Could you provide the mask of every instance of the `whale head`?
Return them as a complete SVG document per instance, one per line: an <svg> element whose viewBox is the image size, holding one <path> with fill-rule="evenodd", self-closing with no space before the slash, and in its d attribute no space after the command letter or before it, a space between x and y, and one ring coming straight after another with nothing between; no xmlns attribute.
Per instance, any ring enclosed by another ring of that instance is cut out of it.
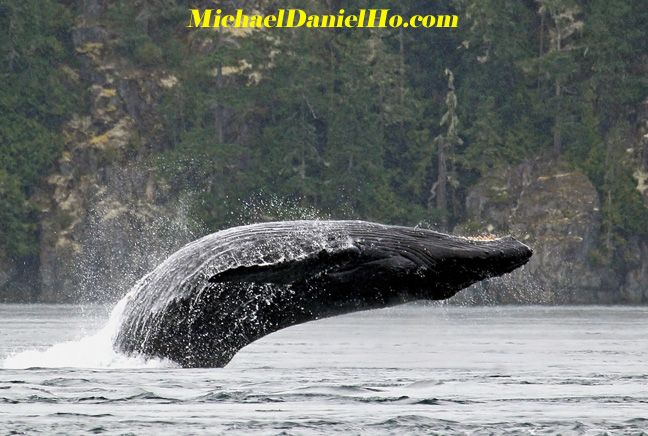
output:
<svg viewBox="0 0 648 436"><path fill-rule="evenodd" d="M449 298L461 290L473 284L488 278L497 277L511 272L527 263L533 254L531 248L512 237L508 236L502 238L484 239L465 238L441 234L427 237L421 244L425 254L425 258L421 260L421 266L419 270L419 277L413 277L413 285L416 289L415 293L422 298L435 299L444 299Z"/></svg>
<svg viewBox="0 0 648 436"><path fill-rule="evenodd" d="M370 292L379 289L390 289L404 299L424 299L437 300L449 298L462 289L482 280L506 274L527 263L532 255L530 247L509 236L501 238L466 238L424 229L393 226L366 227L351 232L356 251L347 260L343 257L337 266L328 272L328 277L343 284L366 288Z"/></svg>

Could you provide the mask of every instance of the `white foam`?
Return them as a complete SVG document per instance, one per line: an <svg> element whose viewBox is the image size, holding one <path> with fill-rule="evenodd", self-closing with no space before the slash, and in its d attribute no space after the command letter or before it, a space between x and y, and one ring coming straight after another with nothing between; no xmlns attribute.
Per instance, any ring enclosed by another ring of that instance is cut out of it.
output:
<svg viewBox="0 0 648 436"><path fill-rule="evenodd" d="M131 296L125 296L113 309L106 325L94 334L87 336L75 341L68 341L56 344L44 350L28 350L16 353L7 357L0 365L6 369L21 369L38 367L55 368L63 367L76 368L165 368L178 366L171 361L164 359L146 359L141 356L130 356L119 353L113 348L113 341L121 323L124 309Z"/></svg>

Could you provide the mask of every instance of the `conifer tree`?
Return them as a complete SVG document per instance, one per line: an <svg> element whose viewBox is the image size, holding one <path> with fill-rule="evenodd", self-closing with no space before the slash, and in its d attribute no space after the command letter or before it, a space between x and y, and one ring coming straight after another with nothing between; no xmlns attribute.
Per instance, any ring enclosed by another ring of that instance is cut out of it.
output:
<svg viewBox="0 0 648 436"><path fill-rule="evenodd" d="M576 36L580 33L584 25L582 18L582 9L576 0L538 0L538 13L541 17L540 40L540 60L539 64L541 73L552 80L553 122L553 150L556 155L560 154L563 148L563 133L565 122L565 118L571 116L565 96L565 89L575 69L575 51L577 47L575 43ZM545 26L547 30L548 45L545 53Z"/></svg>
<svg viewBox="0 0 648 436"><path fill-rule="evenodd" d="M433 142L436 147L437 153L437 178L431 189L428 204L429 209L433 203L441 213L441 225L442 229L447 229L449 212L448 207L448 183L449 179L448 170L448 161L452 159L453 147L463 144L463 142L459 135L458 127L459 121L457 114L457 99L455 91L454 76L451 70L446 69L445 73L448 81L447 86L448 88L445 100L446 111L442 117L439 125L446 128L445 132L437 136Z"/></svg>

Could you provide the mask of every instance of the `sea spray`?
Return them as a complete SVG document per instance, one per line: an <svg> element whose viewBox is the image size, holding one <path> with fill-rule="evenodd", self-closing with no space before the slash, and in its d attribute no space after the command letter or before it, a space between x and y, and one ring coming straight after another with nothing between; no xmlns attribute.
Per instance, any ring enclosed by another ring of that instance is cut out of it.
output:
<svg viewBox="0 0 648 436"><path fill-rule="evenodd" d="M165 209L154 209L143 211L135 207L123 208L116 211L111 209L112 203L101 202L89 212L86 226L81 239L81 252L74 260L74 271L70 274L73 278L64 293L69 300L81 303L102 302L115 302L125 295L138 279L154 268L172 253L185 244L208 232L203 228L202 224L190 217L191 196L187 194Z"/></svg>
<svg viewBox="0 0 648 436"><path fill-rule="evenodd" d="M186 193L178 203L174 214L142 222L112 222L113 225L122 226L119 231L105 227L105 213L99 210L92 211L91 226L85 231L92 242L85 247L84 257L77 262L77 281L80 287L71 291L77 301L86 302L101 300L110 300L121 294L123 298L117 302L104 326L98 331L85 335L80 339L61 342L44 349L34 349L17 352L0 362L0 366L9 369L19 369L39 367L102 368L141 368L172 367L176 365L170 361L162 359L146 359L140 356L119 354L114 348L114 341L122 322L126 306L147 279L149 274L141 278L134 286L130 287L145 268L151 270L182 244L196 238L198 234L207 232L202 225L189 216L190 204L193 200L193 195ZM279 216L290 219L323 217L322 213L312 208L301 207L297 202L275 196L267 196L259 194L246 201L240 201L237 215L232 214L232 221L239 223L250 223L263 220L269 216ZM131 246L127 271L121 265L121 274L112 274L109 281L100 280L97 272L104 263L115 264L110 260L124 254L108 248L112 244L108 239L116 234L129 235L140 233L138 238L129 240ZM131 290L124 296L124 288Z"/></svg>
<svg viewBox="0 0 648 436"><path fill-rule="evenodd" d="M108 320L104 326L97 332L86 336L80 339L59 343L43 350L36 349L23 351L11 355L1 362L0 366L6 369L51 368L65 367L70 368L165 368L178 366L166 359L148 359L135 355L129 356L116 352L112 344L122 322L124 310L131 297L131 292L118 302L112 310Z"/></svg>

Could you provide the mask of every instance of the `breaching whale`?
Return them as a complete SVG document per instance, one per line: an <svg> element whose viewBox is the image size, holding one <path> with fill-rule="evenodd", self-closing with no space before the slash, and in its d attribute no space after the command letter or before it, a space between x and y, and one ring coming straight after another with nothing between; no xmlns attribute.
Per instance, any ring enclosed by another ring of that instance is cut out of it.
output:
<svg viewBox="0 0 648 436"><path fill-rule="evenodd" d="M137 283L128 295L119 331L115 338L115 348L129 354L167 358L185 367L223 367L244 346L265 335L292 325L335 315L373 308L380 308L420 299L440 300L449 298L462 289L478 281L510 272L527 262L533 253L529 247L510 237L488 240L464 238L424 229L385 225L360 221L330 221L304 220L262 223L231 228L211 234L184 246Z"/></svg>

